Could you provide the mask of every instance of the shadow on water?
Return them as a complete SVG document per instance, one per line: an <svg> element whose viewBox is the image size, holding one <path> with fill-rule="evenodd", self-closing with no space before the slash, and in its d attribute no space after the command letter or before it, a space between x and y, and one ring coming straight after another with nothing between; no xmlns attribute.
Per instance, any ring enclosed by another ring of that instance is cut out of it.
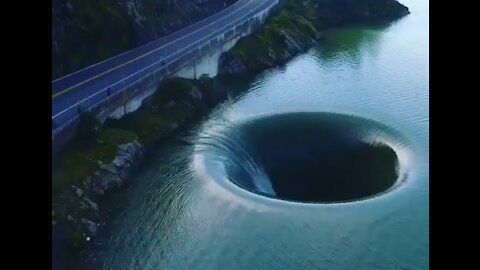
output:
<svg viewBox="0 0 480 270"><path fill-rule="evenodd" d="M234 75L219 75L214 78L214 87L215 89L224 93L228 93L229 96L233 98L244 93L245 89L249 89L251 86L251 84L258 75L256 74L238 74Z"/></svg>

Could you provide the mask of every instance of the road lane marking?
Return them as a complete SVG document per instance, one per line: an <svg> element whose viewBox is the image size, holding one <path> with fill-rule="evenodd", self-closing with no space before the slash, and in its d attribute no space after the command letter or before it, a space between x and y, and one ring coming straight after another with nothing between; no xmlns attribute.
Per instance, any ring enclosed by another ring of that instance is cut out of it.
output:
<svg viewBox="0 0 480 270"><path fill-rule="evenodd" d="M230 6L209 17L203 19L191 25L189 25L184 28L169 34L169 35L160 38L149 42L138 47L124 52L104 60L96 63L84 68L56 79L51 82L54 83L58 81L83 71L96 66L103 63L126 54L140 48L146 47L156 42L160 39L168 39L169 37L174 35L188 28L192 28L206 20L207 20L216 15L222 13L224 13L229 10L234 8L235 7L240 3L245 2L243 1L238 1L236 2Z"/></svg>
<svg viewBox="0 0 480 270"><path fill-rule="evenodd" d="M202 30L223 19L227 18L240 11L249 4L253 2L253 0L249 0L245 5L229 14L207 25L177 39L161 46L150 51L133 59L118 65L110 69L96 75L80 82L61 91L57 93L52 95L52 99L65 93L70 91L75 88L86 83L102 76L114 70L118 69L131 63L137 60L153 53L163 48L187 37Z"/></svg>
<svg viewBox="0 0 480 270"><path fill-rule="evenodd" d="M188 47L187 47L175 52L174 54L170 55L164 59L157 61L154 63L126 77L121 80L116 82L89 96L81 100L65 109L53 116L52 115L52 119L53 119L71 109L77 106L86 100L103 92L107 89L122 82L139 73L157 64L162 61L171 57L179 53L184 50L190 48ZM123 91L138 81L138 79L131 83L127 86L119 90L115 93L112 95L115 95ZM210 37L213 34L209 34L201 39L190 45L190 46L201 41L206 38ZM236 22L241 20L244 16L227 25L226 25L222 28L225 28L231 24L235 24ZM158 69L154 71L156 71L166 68L163 66ZM255 10L261 7L263 5L261 5L257 7L256 6ZM272 4L268 7L270 7L275 4ZM94 106L99 103L98 101ZM277 1L273 2L277 4ZM247 14L245 15L249 15L251 14ZM100 101L101 102L104 100Z"/></svg>

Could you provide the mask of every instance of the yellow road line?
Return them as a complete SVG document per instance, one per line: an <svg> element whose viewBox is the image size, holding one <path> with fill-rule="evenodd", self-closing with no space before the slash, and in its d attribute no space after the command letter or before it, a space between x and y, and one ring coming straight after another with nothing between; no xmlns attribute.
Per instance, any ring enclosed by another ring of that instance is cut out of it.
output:
<svg viewBox="0 0 480 270"><path fill-rule="evenodd" d="M180 37L180 38L163 45L162 46L148 52L133 59L112 68L103 72L78 83L59 92L53 95L52 94L52 99L65 93L70 91L75 88L79 86L95 79L122 67L131 63L145 56L153 53L179 40L180 40L208 27L209 26L226 17L223 17L207 25L192 32L187 35ZM248 5L253 1L251 0L240 9L236 10L230 14L228 15L230 16L238 12Z"/></svg>

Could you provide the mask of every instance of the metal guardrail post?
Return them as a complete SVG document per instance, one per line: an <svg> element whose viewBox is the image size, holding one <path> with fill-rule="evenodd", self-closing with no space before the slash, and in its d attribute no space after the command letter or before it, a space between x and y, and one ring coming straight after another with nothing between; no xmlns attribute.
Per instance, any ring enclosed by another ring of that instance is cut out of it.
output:
<svg viewBox="0 0 480 270"><path fill-rule="evenodd" d="M227 22L228 26L224 25L220 27L216 25L210 29L218 38L218 35L228 33L228 31L220 33L217 32L221 30L226 30L226 27L233 27L233 39L237 34L236 27L240 27L239 32L242 32L242 26L246 23L249 29L256 20L252 15L255 16L254 11L258 11L258 7L255 10L251 9L247 16L242 16L242 18L238 18L233 22ZM89 110L98 104L109 99L111 94L117 94L115 93L111 93L112 89L108 88L108 83L106 79L104 79L104 88L99 93L94 93L90 96L84 97L85 105ZM57 125L61 126L79 116L73 110L75 100L71 101L71 96L67 98L66 102L68 106L64 113L68 113L68 117L61 117L55 119ZM177 68L174 67L170 72L169 65L163 61L165 61L165 56L169 47L163 47L160 49L161 59L160 66L157 71L162 72L164 69L164 75L169 75L174 72ZM167 57L169 64L175 63L175 60L179 60L181 56L177 50L168 55ZM198 50L200 57L201 53L201 46L197 41L195 44L191 44L184 48L192 52ZM117 88L117 92L122 89L126 92L127 85L131 85L136 82L128 84L125 80L125 75L122 71L122 81L120 85L119 82L115 82L116 87L123 85L123 88L119 89ZM152 67L155 82L156 81L164 77L161 72L158 77L156 76L155 63ZM265 3L269 6L263 9L268 13L270 12L270 8L276 5L276 4ZM136 69L137 75L137 81L141 80L139 68ZM127 74L129 80L135 74ZM93 96L100 100L94 103ZM108 94L101 93L106 90ZM93 91L93 88L89 88L90 92ZM142 78L146 78L150 75L147 75ZM221 22L225 21L223 18ZM194 47L190 45L197 45Z"/></svg>

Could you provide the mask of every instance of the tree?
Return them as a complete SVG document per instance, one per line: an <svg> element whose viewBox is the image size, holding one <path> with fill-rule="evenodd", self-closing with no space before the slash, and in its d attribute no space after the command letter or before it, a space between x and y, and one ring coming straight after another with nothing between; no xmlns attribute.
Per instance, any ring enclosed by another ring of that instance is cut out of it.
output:
<svg viewBox="0 0 480 270"><path fill-rule="evenodd" d="M82 142L89 143L94 142L98 136L99 131L101 126L100 123L92 112L83 112L80 116L79 123L77 127L75 138Z"/></svg>

